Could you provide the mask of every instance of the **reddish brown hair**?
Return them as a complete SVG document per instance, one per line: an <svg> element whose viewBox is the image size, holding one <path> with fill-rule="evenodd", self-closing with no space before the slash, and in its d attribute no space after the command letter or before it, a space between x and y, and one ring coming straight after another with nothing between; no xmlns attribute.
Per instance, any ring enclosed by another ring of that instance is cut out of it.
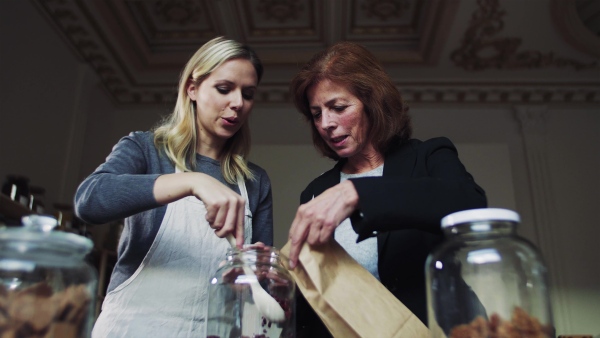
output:
<svg viewBox="0 0 600 338"><path fill-rule="evenodd" d="M311 124L312 137L314 145L323 155L338 161L340 157L331 149L321 137L313 121L307 96L307 92L310 87L326 79L344 86L363 103L370 125L368 133L368 139L381 154L385 153L393 141L403 142L409 139L412 134L411 120L408 111L408 107L404 104L399 91L374 55L361 45L349 42L340 42L317 54L301 69L291 81L290 90L293 101L296 107Z"/></svg>

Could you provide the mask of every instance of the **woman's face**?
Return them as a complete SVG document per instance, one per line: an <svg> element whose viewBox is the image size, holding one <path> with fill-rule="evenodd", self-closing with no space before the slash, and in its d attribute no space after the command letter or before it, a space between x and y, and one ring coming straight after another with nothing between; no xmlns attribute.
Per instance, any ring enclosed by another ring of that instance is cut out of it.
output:
<svg viewBox="0 0 600 338"><path fill-rule="evenodd" d="M313 118L313 122L321 137L338 156L342 158L352 158L356 156L368 156L367 152L373 152L372 147L368 146L368 137L369 123L362 102L348 90L343 86L329 80L322 80L308 89L307 94L309 105Z"/></svg>
<svg viewBox="0 0 600 338"><path fill-rule="evenodd" d="M257 89L257 75L254 67L249 60L241 59L234 59L225 62L214 70L198 87L190 83L187 91L190 98L196 103L199 138L203 145L212 148L220 149L227 139L231 138L247 120L253 106L254 95Z"/></svg>

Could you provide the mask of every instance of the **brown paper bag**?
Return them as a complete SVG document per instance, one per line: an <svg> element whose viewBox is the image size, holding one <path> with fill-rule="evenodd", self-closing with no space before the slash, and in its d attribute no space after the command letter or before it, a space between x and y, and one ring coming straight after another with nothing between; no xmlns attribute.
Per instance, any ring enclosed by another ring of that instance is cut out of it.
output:
<svg viewBox="0 0 600 338"><path fill-rule="evenodd" d="M334 337L341 337L348 338L352 337L411 338L430 338L429 330L422 322L372 275L352 258L336 241L314 248L305 243L300 252L298 265L291 271L285 258L283 263L290 272L295 280L299 289ZM289 241L280 251L284 256L289 256L290 244Z"/></svg>

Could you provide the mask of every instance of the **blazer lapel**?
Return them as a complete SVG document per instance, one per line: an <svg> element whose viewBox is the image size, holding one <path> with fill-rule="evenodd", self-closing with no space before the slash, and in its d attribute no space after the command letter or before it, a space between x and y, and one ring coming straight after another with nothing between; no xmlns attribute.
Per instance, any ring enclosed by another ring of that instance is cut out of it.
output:
<svg viewBox="0 0 600 338"><path fill-rule="evenodd" d="M414 169L417 156L416 150L413 146L413 140L410 140L399 147L392 149L387 153L385 158L383 176L386 177L411 177ZM378 251L379 255L382 255L384 251L391 233L392 232L386 231L377 235Z"/></svg>
<svg viewBox="0 0 600 338"><path fill-rule="evenodd" d="M411 177L413 169L414 169L416 160L416 150L411 139L408 142L397 148L391 150L386 154L383 175L389 177L395 176L404 177Z"/></svg>
<svg viewBox="0 0 600 338"><path fill-rule="evenodd" d="M341 182L340 181L340 176L342 161L340 161L330 170L324 173L315 180L314 189L314 196L318 196L326 190Z"/></svg>

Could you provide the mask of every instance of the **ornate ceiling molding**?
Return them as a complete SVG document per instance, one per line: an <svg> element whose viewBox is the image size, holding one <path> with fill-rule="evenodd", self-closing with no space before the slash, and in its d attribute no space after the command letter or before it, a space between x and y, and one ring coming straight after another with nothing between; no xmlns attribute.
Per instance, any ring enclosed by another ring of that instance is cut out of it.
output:
<svg viewBox="0 0 600 338"><path fill-rule="evenodd" d="M189 57L202 44L215 36L224 35L251 45L258 53L266 66L272 65L297 66L328 45L340 40L352 40L365 44L386 64L433 64L437 62L455 12L458 0L344 0L329 1L317 0L107 0L30 0L38 7L83 61L89 64L97 74L108 94L119 104L150 104L174 101L179 72Z"/></svg>
<svg viewBox="0 0 600 338"><path fill-rule="evenodd" d="M451 54L451 59L455 65L469 71L479 71L487 69L527 69L553 67L564 68L572 68L578 71L598 67L598 61L587 63L572 59L557 56L552 52L545 52L530 50L519 50L523 39L516 37L505 37L499 36L505 25L503 19L507 13L500 7L498 0L477 0L479 7L472 15L471 20L462 40L460 47Z"/></svg>
<svg viewBox="0 0 600 338"><path fill-rule="evenodd" d="M368 47L388 67L422 67L426 70L437 69L459 5L459 0L171 0L30 0L37 6L77 55L95 71L109 96L119 105L148 105L174 102L179 72L189 57L202 43L217 35L224 35L249 44L258 52L266 67L283 67L295 69L318 51L335 42L342 40L356 41ZM506 13L499 6L498 0L477 0L477 10L473 14L460 46L452 55L454 66L469 70L561 67L571 69L588 69L594 65L535 51L520 51L521 38L501 37ZM528 83L506 84L468 84L450 80L443 83L421 84L410 83L399 85L406 98L415 102L538 102L598 102L598 80L593 85L565 84L560 85ZM275 103L288 102L287 87L280 78L265 76L257 101ZM493 57L483 57L489 51L493 51Z"/></svg>
<svg viewBox="0 0 600 338"><path fill-rule="evenodd" d="M268 21L272 20L276 21L280 23L284 23L299 19L299 13L305 10L305 5L298 2L294 0L260 0L260 1L256 8L258 12L263 13L263 18Z"/></svg>
<svg viewBox="0 0 600 338"><path fill-rule="evenodd" d="M449 83L423 83L419 84L411 83L400 83L396 85L402 94L405 101L413 103L436 103L495 104L567 103L572 104L600 104L600 85L591 85L569 84L560 83L540 85L477 83L447 82ZM290 101L288 84L283 83L278 85L261 85L256 101L263 103L286 103Z"/></svg>
<svg viewBox="0 0 600 338"><path fill-rule="evenodd" d="M573 0L552 0L551 5L552 17L557 27L567 42L571 44L574 48L600 59L600 7L593 1L588 2ZM585 22L580 12L584 12L586 9ZM578 8L578 3L582 3L581 7ZM590 27L595 27L595 31ZM587 8L583 7L587 4ZM595 8L592 7L596 4Z"/></svg>
<svg viewBox="0 0 600 338"><path fill-rule="evenodd" d="M367 0L361 4L361 8L365 11L367 18L376 17L383 21L386 21L393 18L399 18L403 17L405 12L409 9L411 5L408 0Z"/></svg>

